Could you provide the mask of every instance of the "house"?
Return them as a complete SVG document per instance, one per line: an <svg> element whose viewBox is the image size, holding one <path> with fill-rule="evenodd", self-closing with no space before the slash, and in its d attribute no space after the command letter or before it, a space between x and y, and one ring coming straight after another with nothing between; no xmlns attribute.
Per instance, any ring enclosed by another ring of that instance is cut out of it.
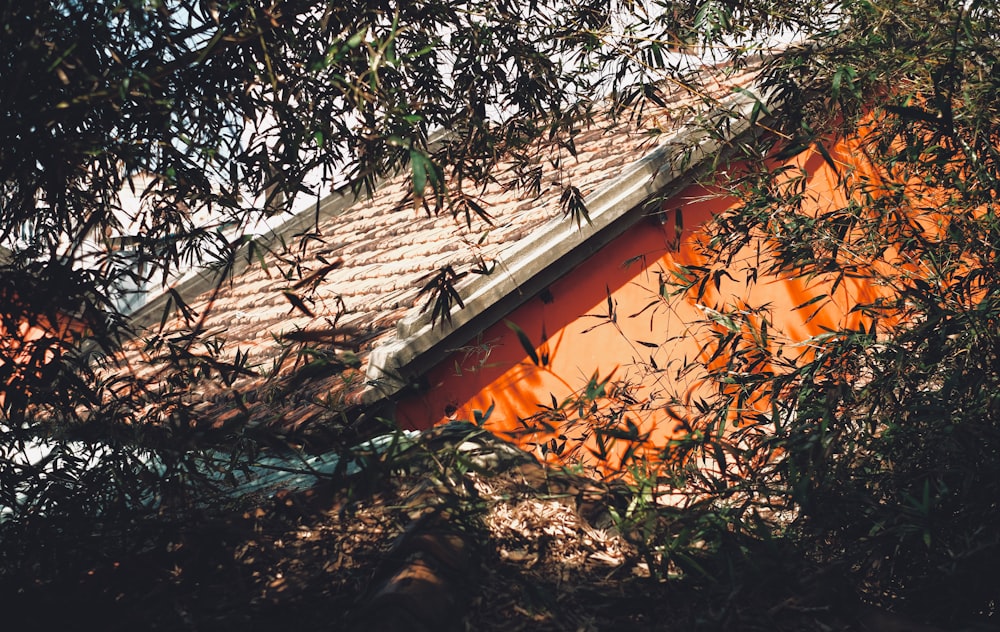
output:
<svg viewBox="0 0 1000 632"><path fill-rule="evenodd" d="M594 453L602 439L573 418L573 396L589 388L603 393L630 384L626 406L611 412L612 436L629 436L649 450L663 446L678 430L668 408L691 405L704 387L702 374L684 370L694 360L712 361L706 342L713 332L703 323L740 304L770 304L769 325L777 341L797 346L823 330L856 321L847 299L875 291L849 278L820 303L829 289L798 279L762 278L749 290L744 279L722 277L699 298L669 296L664 284L679 267L703 263L695 247L705 220L737 203L714 183L718 171L738 167L727 162L727 143L763 131L755 126L759 97L750 72L718 79L713 106L694 113L701 97L678 91L670 107L645 113L657 133L631 128L628 121L602 120L576 137L574 154L539 157L559 162L535 194L506 187L505 175L479 192L477 203L493 216L492 224L480 219L429 213L408 199L409 174L386 181L369 200L341 192L330 195L239 251L226 277L207 272L190 278L136 312L136 323L147 327L148 346L134 345L128 357L134 371L154 378L164 345L222 345L223 356L258 374L189 395L221 425L235 422L272 423L295 429L354 420L361 411L394 419L404 428L421 429L449 419L475 420L557 458L569 441ZM821 206L837 195L835 160L851 160L850 151L832 147L829 157L807 151L791 159L808 174L808 196ZM584 194L587 218L566 218L559 200L567 182ZM458 294L421 290L454 286ZM706 125L725 132L708 134Z"/></svg>

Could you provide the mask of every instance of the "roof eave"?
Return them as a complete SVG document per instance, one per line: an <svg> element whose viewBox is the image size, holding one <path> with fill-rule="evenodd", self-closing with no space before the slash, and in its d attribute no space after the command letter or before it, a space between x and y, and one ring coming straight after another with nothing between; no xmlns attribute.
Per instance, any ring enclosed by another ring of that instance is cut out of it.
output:
<svg viewBox="0 0 1000 632"><path fill-rule="evenodd" d="M397 396L415 379L431 368L451 351L501 319L647 215L646 207L651 198L677 192L691 181L695 173L730 142L750 130L755 105L767 100L751 87L726 98L704 116L728 121L725 136L706 133L705 120L693 122L677 131L668 141L624 169L619 176L585 198L590 221L579 226L559 217L502 255L492 274L479 276L462 290L464 307L453 307L450 320L434 324L426 311L414 309L397 324L397 338L375 347L370 354L366 375L370 384L362 395L363 402L369 404Z"/></svg>
<svg viewBox="0 0 1000 632"><path fill-rule="evenodd" d="M317 203L303 204L288 214L270 223L265 223L259 231L246 234L230 255L228 264L210 267L194 267L168 285L153 291L144 303L128 316L135 331L143 331L161 321L165 312L171 309L177 296L186 301L213 291L228 279L237 277L255 262L255 252L259 254L273 248L288 236L307 231L321 218L339 214L348 210L362 198L345 186L324 197Z"/></svg>

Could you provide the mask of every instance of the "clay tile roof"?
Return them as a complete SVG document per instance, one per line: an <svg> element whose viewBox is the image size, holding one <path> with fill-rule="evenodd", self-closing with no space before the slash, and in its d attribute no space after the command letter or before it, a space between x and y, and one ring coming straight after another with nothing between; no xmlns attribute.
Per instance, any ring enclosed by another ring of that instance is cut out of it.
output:
<svg viewBox="0 0 1000 632"><path fill-rule="evenodd" d="M673 142L675 155L683 149L677 135L703 96L677 89L670 107L646 113L640 129L627 114L616 122L603 115L575 138L576 157L561 149L558 169L546 169L538 196L513 185L513 174L498 170L497 182L477 191L476 202L492 216L493 226L473 215L471 223L444 210L435 214L407 199L411 176L406 172L381 184L373 197L356 201L337 193L291 220L269 237L271 252L264 257L265 265L253 261L217 286L204 276L176 287L196 315L191 321L176 315L159 328L165 297L151 303L136 315L137 322L150 325L147 336L186 332L193 327L224 342L223 357L246 354L248 364L259 376L242 380L242 390L256 393L269 377L281 376L286 386L271 392L272 416L292 426L317 415L307 404L330 400L333 407L356 403L394 354L383 352L378 371L367 366L373 349L405 346L408 335L428 328L427 295L418 296L429 276L449 265L458 273L482 263L497 266L492 275L467 274L457 286L466 296L490 277L501 276L507 259L544 246L542 238L551 231L579 232L580 239L596 229L564 217L559 201L565 184L577 187L588 200L609 193L620 176L655 153ZM136 342L127 353L131 368L156 380L156 360ZM311 361L321 356L352 366L345 372L314 370L314 375L297 379ZM750 73L721 79L716 87L718 97L732 96L732 85L749 85ZM226 388L206 385L200 396L219 399Z"/></svg>

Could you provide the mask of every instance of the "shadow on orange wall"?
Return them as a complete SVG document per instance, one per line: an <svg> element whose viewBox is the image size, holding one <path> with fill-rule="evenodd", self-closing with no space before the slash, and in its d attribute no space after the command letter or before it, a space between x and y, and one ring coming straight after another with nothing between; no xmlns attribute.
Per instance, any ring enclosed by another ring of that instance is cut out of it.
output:
<svg viewBox="0 0 1000 632"><path fill-rule="evenodd" d="M52 378L51 374L55 364L68 347L72 346L89 329L84 321L51 308L47 299L52 297L26 296L23 286L18 292L6 286L0 289L0 408L9 413L11 408L20 409L27 405L31 397L49 386Z"/></svg>
<svg viewBox="0 0 1000 632"><path fill-rule="evenodd" d="M706 186L692 185L663 204L665 222L642 221L508 316L508 321L493 325L430 372L428 391L399 404L396 416L405 427L424 428L450 417L471 420L489 410L488 427L553 460L594 459L607 464L610 471L639 450L652 454L665 447L702 396L707 396L706 371L728 360L714 351L713 340L728 333L733 315L757 327L766 319L772 344L789 348L789 357L811 354L809 338L838 328L861 326L864 316L851 307L874 299L879 291L860 278L840 279L833 288L831 279L761 276L753 284L738 276L741 268L764 268L753 242L742 249L727 272L719 275L701 292L672 295L669 289L685 267L702 266L706 223L714 216L738 204L738 200ZM803 153L795 163L809 175L806 190L813 213L847 203L837 185L838 176L819 154ZM841 148L838 158L851 161L850 148ZM595 418L602 420L604 431L595 431ZM564 450L567 445L578 446L572 457ZM756 366L753 370L776 370L768 366ZM603 444L617 438L615 448Z"/></svg>

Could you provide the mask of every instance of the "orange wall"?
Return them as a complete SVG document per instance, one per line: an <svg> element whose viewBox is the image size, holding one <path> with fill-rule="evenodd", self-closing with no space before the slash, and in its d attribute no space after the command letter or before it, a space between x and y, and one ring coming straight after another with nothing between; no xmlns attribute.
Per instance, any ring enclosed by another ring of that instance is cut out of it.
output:
<svg viewBox="0 0 1000 632"><path fill-rule="evenodd" d="M87 328L81 320L59 314L55 316L35 313L17 296L0 294L0 396L0 408L10 401L21 401L30 394L44 377L43 369L57 358L68 343L81 335Z"/></svg>
<svg viewBox="0 0 1000 632"><path fill-rule="evenodd" d="M860 316L848 313L851 305L874 296L874 290L850 278L841 283L831 300L796 310L798 306L830 290L827 284L792 278L761 278L750 288L743 279L721 277L719 288L710 287L698 305L692 297L669 299L660 296L660 278L678 265L703 264L693 245L705 236L702 225L712 216L736 204L735 199L694 184L664 204L666 222L662 225L651 220L640 222L549 288L549 296L535 297L508 316L534 342L542 367L534 364L515 333L505 322L496 323L429 373L429 391L399 404L396 415L404 426L422 428L450 417L472 421L475 410L484 411L494 405L487 427L497 432L518 434L525 426L518 421L536 415L555 398L558 403L584 388L592 374L638 384L626 414L650 447L662 446L677 430L677 421L669 415L667 403L686 406L698 393L704 373L677 374L682 365L694 359L708 360L704 346L711 334L706 327L693 325L706 318L706 308L721 310L743 304L770 305L769 328L776 343L790 345L791 355L805 351L802 342L828 328L858 324ZM797 159L810 175L806 192L816 210L844 202L836 192L836 175L820 156L807 153ZM566 422L547 435L523 435L517 440L531 448L541 440L582 439L586 425ZM678 247L673 209L682 208L684 230ZM753 258L757 250L751 244L739 256ZM609 297L617 319L608 321ZM732 266L733 276L739 277L742 266ZM651 358L660 371L651 371Z"/></svg>

